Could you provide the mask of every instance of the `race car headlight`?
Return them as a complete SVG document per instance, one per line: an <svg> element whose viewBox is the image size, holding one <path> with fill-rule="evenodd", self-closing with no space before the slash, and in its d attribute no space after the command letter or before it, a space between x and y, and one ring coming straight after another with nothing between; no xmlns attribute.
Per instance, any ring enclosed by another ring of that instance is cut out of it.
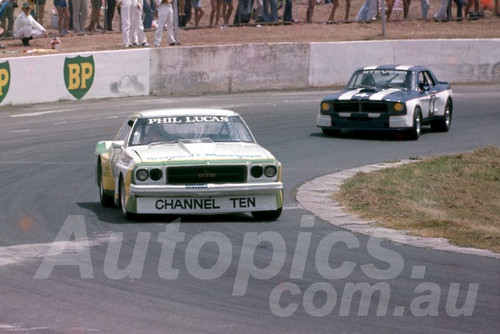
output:
<svg viewBox="0 0 500 334"><path fill-rule="evenodd" d="M160 180L162 177L162 173L161 169L156 168L149 171L149 175L151 179L151 180L156 181Z"/></svg>
<svg viewBox="0 0 500 334"><path fill-rule="evenodd" d="M252 176L252 177L257 178L261 177L263 174L263 167L261 166L253 166L250 171Z"/></svg>
<svg viewBox="0 0 500 334"><path fill-rule="evenodd" d="M330 111L331 107L330 103L328 102L322 102L320 108L321 113L325 113L329 111Z"/></svg>
<svg viewBox="0 0 500 334"><path fill-rule="evenodd" d="M399 103L395 103L393 107L395 112L400 112L404 111L405 107L406 106L402 103L398 102Z"/></svg>
<svg viewBox="0 0 500 334"><path fill-rule="evenodd" d="M140 169L136 171L136 176L137 180L142 181L146 181L149 175L148 171L145 169Z"/></svg>
<svg viewBox="0 0 500 334"><path fill-rule="evenodd" d="M272 165L268 166L267 165L264 169L264 174L265 176L270 178L275 176L277 174L277 170L276 166Z"/></svg>

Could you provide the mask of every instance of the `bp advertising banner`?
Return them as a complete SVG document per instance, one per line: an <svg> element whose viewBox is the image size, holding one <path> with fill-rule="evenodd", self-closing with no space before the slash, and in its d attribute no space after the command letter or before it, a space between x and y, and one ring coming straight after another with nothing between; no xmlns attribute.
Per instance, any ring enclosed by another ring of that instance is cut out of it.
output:
<svg viewBox="0 0 500 334"><path fill-rule="evenodd" d="M92 54L68 54L15 58L0 60L0 105L11 105L90 99L116 97L149 95L150 87L149 49L142 50L127 50L112 52L103 52Z"/></svg>

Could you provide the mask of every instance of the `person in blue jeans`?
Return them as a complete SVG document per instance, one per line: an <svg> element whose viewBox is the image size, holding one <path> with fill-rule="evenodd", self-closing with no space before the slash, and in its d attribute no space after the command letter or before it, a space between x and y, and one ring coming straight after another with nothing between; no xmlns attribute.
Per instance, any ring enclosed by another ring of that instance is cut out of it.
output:
<svg viewBox="0 0 500 334"><path fill-rule="evenodd" d="M143 24L145 30L153 29L152 28L153 17L156 9L155 1L153 0L143 0L143 11L144 15Z"/></svg>

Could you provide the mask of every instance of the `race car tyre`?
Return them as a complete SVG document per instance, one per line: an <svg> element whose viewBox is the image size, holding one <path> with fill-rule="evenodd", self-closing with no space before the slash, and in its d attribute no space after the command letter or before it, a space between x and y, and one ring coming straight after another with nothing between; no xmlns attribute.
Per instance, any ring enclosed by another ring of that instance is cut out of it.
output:
<svg viewBox="0 0 500 334"><path fill-rule="evenodd" d="M262 221L268 221L275 220L280 217L280 216L282 212L282 208L280 208L276 210L266 211L259 211L251 212L252 215L255 220Z"/></svg>
<svg viewBox="0 0 500 334"><path fill-rule="evenodd" d="M112 196L106 195L104 192L103 181L102 168L101 163L99 160L98 166L98 170L99 188L100 204L105 207L110 207L114 206L114 199Z"/></svg>
<svg viewBox="0 0 500 334"><path fill-rule="evenodd" d="M337 136L341 134L341 130L339 129L322 129L323 134L327 136Z"/></svg>
<svg viewBox="0 0 500 334"><path fill-rule="evenodd" d="M451 126L452 116L452 104L450 100L448 100L445 107L444 115L441 119L433 121L430 123L432 131L439 132L448 132Z"/></svg>
<svg viewBox="0 0 500 334"><path fill-rule="evenodd" d="M416 107L414 112L413 127L409 130L408 134L408 138L411 140L416 140L420 137L422 129L422 115L420 107Z"/></svg>
<svg viewBox="0 0 500 334"><path fill-rule="evenodd" d="M137 216L134 214L126 211L126 202L127 196L125 188L125 185L123 177L121 177L120 180L119 196L120 200L120 206L123 216L128 220L132 220Z"/></svg>

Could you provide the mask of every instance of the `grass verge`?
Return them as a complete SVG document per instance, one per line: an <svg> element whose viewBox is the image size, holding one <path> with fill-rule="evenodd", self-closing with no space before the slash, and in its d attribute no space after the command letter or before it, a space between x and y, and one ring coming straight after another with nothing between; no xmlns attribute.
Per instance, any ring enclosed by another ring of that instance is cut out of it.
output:
<svg viewBox="0 0 500 334"><path fill-rule="evenodd" d="M364 218L377 220L382 226L407 231L411 234L426 237L442 237L448 239L454 245L486 249L500 253L500 148L493 146L489 147L469 153L426 159L421 162L370 173L360 173L345 182L339 192L335 194L335 199L352 211Z"/></svg>

